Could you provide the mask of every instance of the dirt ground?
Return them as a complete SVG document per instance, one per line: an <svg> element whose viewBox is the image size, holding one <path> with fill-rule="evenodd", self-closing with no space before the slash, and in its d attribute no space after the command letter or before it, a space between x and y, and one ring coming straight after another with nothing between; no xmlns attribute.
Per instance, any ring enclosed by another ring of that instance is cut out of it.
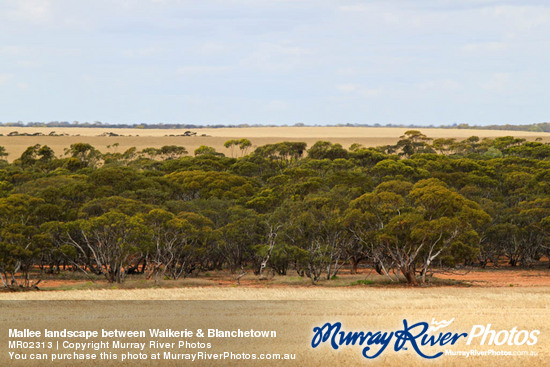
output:
<svg viewBox="0 0 550 367"><path fill-rule="evenodd" d="M387 278L380 276L370 269L361 269L358 274L352 275L345 271L339 274L336 280L322 280L318 285L313 286L308 278L301 278L297 276L278 276L265 280L261 280L256 276L250 273L241 278L238 285L230 273L223 272L211 274L207 276L201 275L176 281L163 281L159 286L171 288L204 286L225 287L266 288L319 287L354 287L366 284L376 287L406 287L406 285L389 282ZM428 280L429 286L458 287L550 287L550 269L543 267L535 269L523 269L501 268L462 270L447 272L438 271ZM39 288L46 291L61 290L104 288L109 288L109 284L103 279L96 280L92 283L88 280L58 279L48 277L39 284ZM125 286L130 288L145 288L153 286L153 280L144 280L142 276L137 280L130 279Z"/></svg>
<svg viewBox="0 0 550 367"><path fill-rule="evenodd" d="M550 286L550 269L528 270L492 270L477 270L462 274L455 274L445 273L435 275L439 278L446 279L453 279L468 282L475 286L490 287L507 287L518 286L525 287Z"/></svg>

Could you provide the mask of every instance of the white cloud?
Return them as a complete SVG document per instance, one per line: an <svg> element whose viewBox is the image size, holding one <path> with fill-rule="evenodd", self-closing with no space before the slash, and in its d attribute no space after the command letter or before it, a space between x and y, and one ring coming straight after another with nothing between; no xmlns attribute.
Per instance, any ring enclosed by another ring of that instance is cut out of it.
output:
<svg viewBox="0 0 550 367"><path fill-rule="evenodd" d="M422 91L446 91L455 90L460 87L460 83L453 79L438 79L440 80L435 80L419 83L417 85L418 89Z"/></svg>
<svg viewBox="0 0 550 367"><path fill-rule="evenodd" d="M382 89L380 88L363 88L359 90L360 95L365 98L370 98L375 97L381 95L382 91Z"/></svg>
<svg viewBox="0 0 550 367"><path fill-rule="evenodd" d="M15 2L15 7L13 8L9 12L10 17L16 18L35 23L44 21L49 20L52 14L52 9L51 2L46 0L22 0Z"/></svg>
<svg viewBox="0 0 550 367"><path fill-rule="evenodd" d="M21 46L15 45L6 45L8 46L4 46L0 47L0 55L3 56L19 56L23 54L25 52L26 48Z"/></svg>
<svg viewBox="0 0 550 367"><path fill-rule="evenodd" d="M354 84L340 84L336 86L336 88L337 90L343 93L349 93L354 92L358 90L359 86Z"/></svg>
<svg viewBox="0 0 550 367"><path fill-rule="evenodd" d="M307 66L307 62L306 58L313 54L310 49L294 45L288 42L281 43L262 43L255 47L251 53L240 61L240 66L247 68L251 68L262 71L273 73L294 71L299 68Z"/></svg>
<svg viewBox="0 0 550 367"><path fill-rule="evenodd" d="M341 93L351 95L356 95L365 98L371 98L379 95L383 92L380 88L367 88L359 84L348 83L344 84L340 84L336 85L336 89Z"/></svg>
<svg viewBox="0 0 550 367"><path fill-rule="evenodd" d="M202 106L206 104L208 102L207 99L201 96L194 94L187 94L182 97L184 104L189 105Z"/></svg>
<svg viewBox="0 0 550 367"><path fill-rule="evenodd" d="M510 73L495 73L485 82L479 84L484 89L490 91L502 92L506 90L509 85L510 79Z"/></svg>
<svg viewBox="0 0 550 367"><path fill-rule="evenodd" d="M3 85L9 82L13 77L13 75L12 74L2 73L4 74L0 74L0 85Z"/></svg>
<svg viewBox="0 0 550 367"><path fill-rule="evenodd" d="M550 10L548 7L532 6L527 5L521 6L502 5L504 6L497 6L491 9L493 17L505 22L508 26L512 26L517 30L530 30L544 26L550 26Z"/></svg>
<svg viewBox="0 0 550 367"><path fill-rule="evenodd" d="M478 42L476 43L468 43L461 47L462 50L466 52L473 53L495 52L507 50L511 46L505 42Z"/></svg>
<svg viewBox="0 0 550 367"><path fill-rule="evenodd" d="M365 12L371 9L372 7L366 4L353 4L351 5L343 5L338 7L338 10L344 12Z"/></svg>
<svg viewBox="0 0 550 367"><path fill-rule="evenodd" d="M123 55L130 58L138 58L149 57L157 55L163 52L163 50L158 47L147 47L145 48L126 49L122 51Z"/></svg>
<svg viewBox="0 0 550 367"><path fill-rule="evenodd" d="M266 107L266 110L271 111L279 111L284 110L288 108L288 104L286 101L280 100L270 100Z"/></svg>
<svg viewBox="0 0 550 367"><path fill-rule="evenodd" d="M358 67L338 67L336 70L336 74L340 76L344 76L348 77L357 75L359 72L360 71Z"/></svg>
<svg viewBox="0 0 550 367"><path fill-rule="evenodd" d="M231 47L229 46L225 43L213 41L209 41L205 42L202 42L195 51L196 53L207 56L212 56L221 54L231 50Z"/></svg>
<svg viewBox="0 0 550 367"><path fill-rule="evenodd" d="M216 74L225 73L230 71L230 67L226 66L204 65L188 65L182 66L177 68L176 72L178 75L185 76L211 75Z"/></svg>

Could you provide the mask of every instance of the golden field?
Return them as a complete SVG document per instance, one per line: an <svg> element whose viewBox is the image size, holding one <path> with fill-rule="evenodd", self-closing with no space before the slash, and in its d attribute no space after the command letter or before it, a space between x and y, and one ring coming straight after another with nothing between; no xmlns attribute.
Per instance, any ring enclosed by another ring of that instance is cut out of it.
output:
<svg viewBox="0 0 550 367"><path fill-rule="evenodd" d="M122 152L131 147L135 147L139 150L148 147L160 147L164 145L178 145L186 147L191 154L197 148L202 145L211 146L230 156L230 150L223 147L224 142L230 139L241 138L247 138L252 141L253 147L284 141L304 141L310 146L319 140L328 140L334 143L340 143L347 149L352 143L358 143L368 147L395 144L399 138L409 128L363 127L270 127L202 129L190 129L199 136L166 136L170 135L181 135L189 129L119 129L99 128L50 128L10 127L2 126L0 130L0 146L4 146L9 154L8 160L11 161L19 157L27 147L36 144L47 145L53 149L58 156L62 156L65 148L76 142L89 143L103 152ZM515 131L420 128L423 133L432 138L455 138L459 140L475 135L481 138L491 138L510 135L531 140L539 138L546 142L550 141L550 133L543 133ZM70 136L6 136L13 131L31 134L39 132L46 135L53 131L58 134L66 134ZM98 136L107 132L112 132L123 136L114 137ZM112 147L114 143L119 143L119 147Z"/></svg>
<svg viewBox="0 0 550 367"><path fill-rule="evenodd" d="M277 340L234 340L204 339L212 343L212 351L227 351L253 353L296 353L296 360L285 363L244 363L240 361L229 361L193 363L199 365L277 365L300 366L335 365L392 365L415 366L425 365L428 361L417 356L412 350L394 352L391 344L381 356L373 360L365 360L361 355L361 348L350 346L335 350L323 344L314 350L310 345L313 327L329 322L341 321L345 330L386 331L402 329L404 318L411 322L455 319L447 331L458 332L470 332L472 326L490 324L493 330L509 330L516 326L520 330L540 330L538 342L535 346L481 346L475 342L468 346L463 341L451 346L422 349L433 354L448 348L456 351L479 350L534 351L538 356L486 356L480 357L444 356L429 362L430 365L461 366L544 366L550 359L550 286L537 287L514 287L464 288L448 287L426 288L326 288L316 287L282 288L203 287L171 289L105 290L53 292L5 293L0 295L0 319L5 329L14 325L19 327L61 329L98 329L145 330L152 327L182 329L195 329L200 328L278 330ZM126 364L105 362L100 365L136 365L134 360ZM162 365L181 365L181 361L163 361ZM5 350L0 356L2 365L7 363ZM1 339L7 338L4 330ZM74 365L61 362L60 365ZM13 365L30 365L22 363Z"/></svg>

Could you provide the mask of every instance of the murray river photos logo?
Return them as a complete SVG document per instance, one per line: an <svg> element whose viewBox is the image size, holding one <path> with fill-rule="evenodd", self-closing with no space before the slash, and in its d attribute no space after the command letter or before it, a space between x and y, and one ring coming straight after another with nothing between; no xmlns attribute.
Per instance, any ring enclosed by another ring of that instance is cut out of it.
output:
<svg viewBox="0 0 550 367"><path fill-rule="evenodd" d="M314 349L324 343L337 350L345 346L360 346L363 357L373 359L381 355L391 345L395 352L412 349L421 357L431 359L440 357L445 353L441 351L431 354L425 352L426 347L448 346L463 342L469 346L473 343L478 345L501 346L506 345L510 346L535 345L538 340L539 330L518 330L516 326L509 330L493 330L490 324L473 326L469 333L464 332L440 331L451 325L455 318L448 321L444 320L438 322L433 318L431 324L424 322L419 322L412 324L403 319L403 329L392 331L344 331L340 322L328 323L313 328L313 337L310 344Z"/></svg>

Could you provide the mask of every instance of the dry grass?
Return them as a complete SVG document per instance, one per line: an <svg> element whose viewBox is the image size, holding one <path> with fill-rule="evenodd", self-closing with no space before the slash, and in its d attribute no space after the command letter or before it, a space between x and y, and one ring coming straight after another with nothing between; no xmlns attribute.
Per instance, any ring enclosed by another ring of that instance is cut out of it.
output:
<svg viewBox="0 0 550 367"><path fill-rule="evenodd" d="M181 329L216 328L233 330L237 328L274 329L278 331L277 340L202 340L213 342L212 351L296 353L297 360L286 365L315 366L320 365L356 365L366 363L357 347L346 347L337 351L324 346L314 350L310 346L313 327L328 322L341 321L348 330L395 330L401 327L404 317L412 322L455 319L448 331L469 332L473 325L490 323L493 330L510 329L517 325L519 330L540 330L539 342L535 346L525 347L466 346L464 342L448 348L455 350L468 350L474 348L480 350L525 350L538 352L539 356L503 357L461 357L443 356L430 364L455 366L474 365L494 366L511 365L536 366L548 365L550 343L550 287L512 288L453 288L449 287L422 289L404 288L399 289L377 288L254 288L203 288L122 290L17 293L0 295L1 300L27 300L27 302L0 301L0 320L4 328L16 326L21 327L60 329L101 329L146 330L150 327ZM369 365L393 365L420 366L426 362L411 351L394 352L391 347L375 361L368 361ZM91 302L94 300L115 300L115 302ZM35 302L30 300L49 300L54 302ZM5 350L0 356L6 364ZM228 365L227 360L216 365ZM212 365L209 361L198 365ZM1 345L5 347L5 340L1 340ZM270 365L285 365L279 362ZM170 362L165 365L178 365ZM135 300L140 302L122 302Z"/></svg>
<svg viewBox="0 0 550 367"><path fill-rule="evenodd" d="M327 140L341 144L347 148L354 143L358 143L368 147L395 144L400 136L409 129L403 128L328 127L275 127L241 128L199 129L194 130L200 135L205 134L209 136L176 137L165 136L171 134L176 135L181 134L187 130L137 129L75 128L38 128L0 127L0 146L4 146L9 154L9 161L18 158L27 147L36 144L48 145L60 156L69 145L76 142L89 143L103 152L112 151L122 152L131 147L135 147L139 150L148 147L160 147L164 145L184 145L191 154L197 148L202 145L209 145L230 156L230 151L222 146L228 139L241 138L248 138L256 146L288 140L293 141L304 141L310 146L319 140ZM474 135L481 137L494 137L510 135L533 140L539 137L546 141L550 141L550 133L542 133L488 130L437 129L422 128L422 132L431 138L448 137L453 137L460 140ZM12 131L17 131L21 133L33 133L40 132L48 135L52 130L59 134L64 133L71 136L39 136L35 137L23 136L5 136ZM97 136L105 132L113 132L125 136L113 137ZM116 148L106 148L116 143L120 145Z"/></svg>
<svg viewBox="0 0 550 367"><path fill-rule="evenodd" d="M189 288L126 289L103 289L39 292L24 292L0 293L0 301L7 300L267 300L307 300L348 301L360 299L369 299L369 304L373 305L402 308L416 308L426 299L437 299L439 303L444 300L443 304L437 304L433 307L448 307L447 302L454 303L464 303L475 308L483 305L487 306L487 300L498 300L502 306L517 306L529 308L534 304L547 308L550 308L550 287L518 287L510 288L504 287L470 288L445 287L423 288L408 287L404 288L370 288L353 287L339 288L317 287L295 287L261 288L239 287L191 287ZM413 303L418 300L418 304Z"/></svg>

